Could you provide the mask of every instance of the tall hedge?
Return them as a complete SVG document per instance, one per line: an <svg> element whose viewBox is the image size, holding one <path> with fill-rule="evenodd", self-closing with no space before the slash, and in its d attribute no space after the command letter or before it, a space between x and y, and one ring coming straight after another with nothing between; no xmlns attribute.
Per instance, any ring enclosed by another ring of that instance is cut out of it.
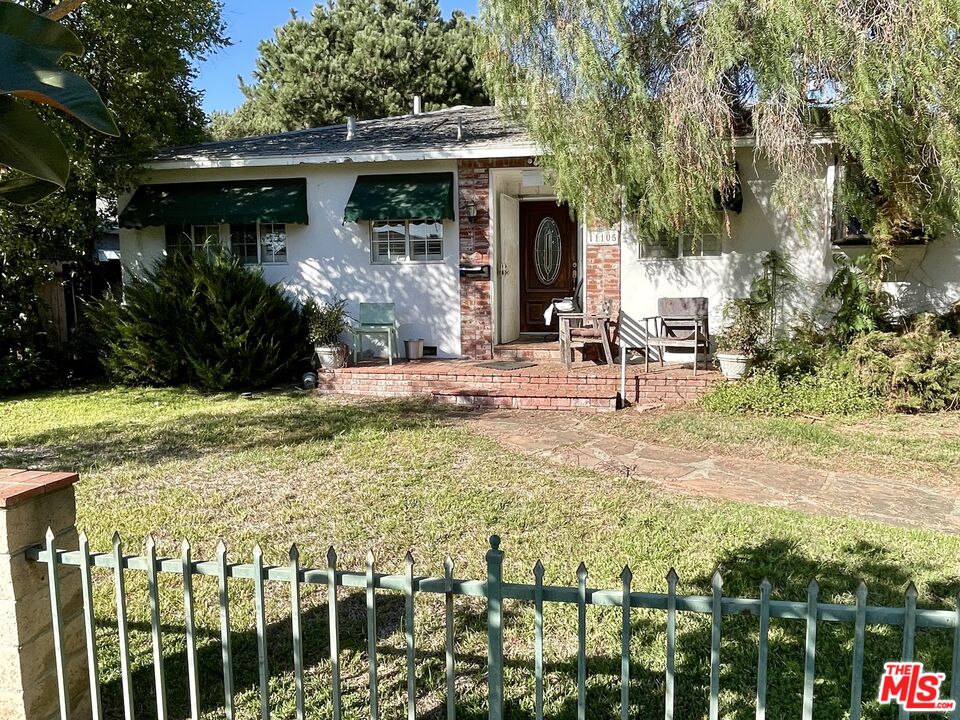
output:
<svg viewBox="0 0 960 720"><path fill-rule="evenodd" d="M264 386L292 376L309 358L305 326L299 307L286 297L279 285L269 285L258 271L243 266L238 260L218 249L173 253L159 260L154 267L125 285L123 300L109 299L91 305L88 315L101 344L101 357L107 375L116 382L157 385L187 385L210 390Z"/></svg>

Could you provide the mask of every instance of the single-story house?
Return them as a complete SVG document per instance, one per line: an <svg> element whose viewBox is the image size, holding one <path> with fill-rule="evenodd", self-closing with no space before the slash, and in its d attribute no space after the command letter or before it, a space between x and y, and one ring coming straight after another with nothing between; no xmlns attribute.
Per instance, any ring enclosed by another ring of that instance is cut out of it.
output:
<svg viewBox="0 0 960 720"><path fill-rule="evenodd" d="M746 295L766 253L775 249L787 258L798 278L782 317L814 309L834 271L832 256L839 240L848 252L864 251L863 241L838 233L832 198L837 165L829 144L824 144L815 222L802 233L771 200L773 170L744 137L739 139L738 167L743 206L731 214L729 234L657 244L641 243L627 221L614 228L592 227L557 199L538 161L541 151L522 129L503 120L494 107L460 107L387 118L171 149L152 158L142 184L120 200L120 248L126 272L135 272L174 247L215 239L301 299L346 297L351 314L360 302L395 302L400 340L424 338L427 353L442 357L492 358L495 346L556 329L545 322L544 311L554 298L577 295L588 312L608 304L635 318L656 314L658 297L708 296L713 329L722 326L721 306L729 299ZM960 298L960 241L953 237L899 249L890 288L903 312L930 309L944 311Z"/></svg>

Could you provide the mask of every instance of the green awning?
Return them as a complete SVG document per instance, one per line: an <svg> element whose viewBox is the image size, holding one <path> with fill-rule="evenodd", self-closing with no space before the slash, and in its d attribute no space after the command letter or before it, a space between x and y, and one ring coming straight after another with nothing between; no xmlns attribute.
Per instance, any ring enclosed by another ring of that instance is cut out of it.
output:
<svg viewBox="0 0 960 720"><path fill-rule="evenodd" d="M454 219L453 192L453 172L436 173L359 175L344 211L344 222L354 222L360 220L394 220L431 218L435 220Z"/></svg>
<svg viewBox="0 0 960 720"><path fill-rule="evenodd" d="M120 226L126 228L139 228L147 226L268 222L275 223L308 224L305 178L277 179L142 185L136 191L130 201L120 214Z"/></svg>

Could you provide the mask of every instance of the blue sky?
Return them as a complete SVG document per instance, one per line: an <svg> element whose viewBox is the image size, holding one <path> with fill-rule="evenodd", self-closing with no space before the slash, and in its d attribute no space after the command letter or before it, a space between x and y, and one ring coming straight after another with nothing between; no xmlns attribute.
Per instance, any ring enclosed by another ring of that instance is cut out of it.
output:
<svg viewBox="0 0 960 720"><path fill-rule="evenodd" d="M304 0L225 0L224 20L233 45L210 57L200 65L196 86L205 92L203 107L209 113L215 110L232 110L244 99L238 88L237 75L241 75L249 82L254 67L259 41L273 36L273 29L290 19L290 9L296 9L299 15L308 17L315 2ZM449 16L454 9L461 9L470 16L477 13L477 0L441 0L440 4L445 16Z"/></svg>

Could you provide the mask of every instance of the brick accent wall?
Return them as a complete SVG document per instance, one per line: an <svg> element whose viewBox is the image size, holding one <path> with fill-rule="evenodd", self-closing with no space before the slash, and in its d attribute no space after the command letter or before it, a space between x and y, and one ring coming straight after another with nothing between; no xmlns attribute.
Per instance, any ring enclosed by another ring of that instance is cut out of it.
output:
<svg viewBox="0 0 960 720"><path fill-rule="evenodd" d="M532 368L509 372L480 368L471 363L445 360L397 364L392 366L350 367L319 373L318 392L377 397L427 397L440 402L448 402L479 407L546 409L614 410L619 392L619 375L617 367L601 366L592 373L582 371L569 374L557 365L541 364ZM636 373L632 369L626 384L626 401L632 404L675 404L694 401L721 378L718 373L702 372L695 378L689 371Z"/></svg>
<svg viewBox="0 0 960 720"><path fill-rule="evenodd" d="M603 300L607 299L611 301L611 317L616 319L619 313L621 296L620 277L621 245L587 245L585 255L586 264L585 287L585 303L587 312L601 312Z"/></svg>
<svg viewBox="0 0 960 720"><path fill-rule="evenodd" d="M526 167L530 165L529 158L462 160L458 162L458 189L460 264L485 265L491 264L490 211L490 185L489 170L493 168ZM491 268L491 278L460 278L461 329L461 352L464 356L477 359L490 359L493 355L493 329L492 306L493 282L496 275L496 268ZM476 204L477 211L476 220L472 223L466 218L466 205L471 202Z"/></svg>

